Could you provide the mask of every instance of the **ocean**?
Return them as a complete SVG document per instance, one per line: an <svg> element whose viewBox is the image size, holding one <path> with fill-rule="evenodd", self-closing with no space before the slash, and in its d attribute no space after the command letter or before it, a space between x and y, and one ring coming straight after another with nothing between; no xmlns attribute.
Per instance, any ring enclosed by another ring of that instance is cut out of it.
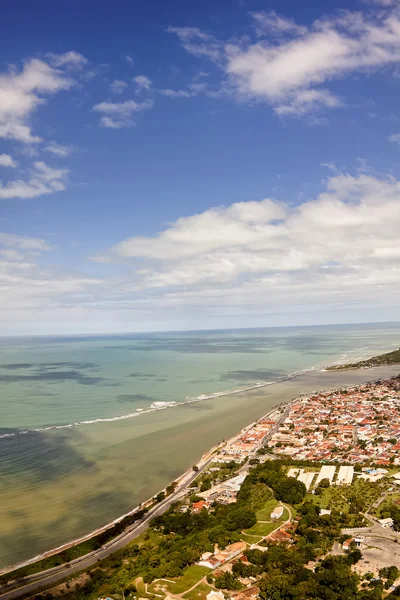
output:
<svg viewBox="0 0 400 600"><path fill-rule="evenodd" d="M336 373L322 372L325 365L353 361L400 347L400 327L399 323L343 326L272 328L240 330L119 335L21 338L0 338L0 568L29 558L87 533L115 519L157 492L194 463L212 445L235 434L244 426L280 402L289 400L300 393L369 379L371 371Z"/></svg>

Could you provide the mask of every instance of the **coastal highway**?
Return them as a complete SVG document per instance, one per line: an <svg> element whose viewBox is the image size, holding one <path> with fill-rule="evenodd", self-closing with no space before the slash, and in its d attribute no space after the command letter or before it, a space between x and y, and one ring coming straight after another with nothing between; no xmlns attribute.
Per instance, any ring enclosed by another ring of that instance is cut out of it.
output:
<svg viewBox="0 0 400 600"><path fill-rule="evenodd" d="M79 573L93 566L98 562L123 548L146 530L151 519L166 512L171 505L182 497L193 480L203 472L213 460L213 455L198 464L198 471L193 471L176 489L171 495L151 509L143 518L127 528L124 532L97 550L76 559L70 562L26 577L13 583L0 587L0 600L13 600L20 597L32 595L40 591L53 587L71 575Z"/></svg>

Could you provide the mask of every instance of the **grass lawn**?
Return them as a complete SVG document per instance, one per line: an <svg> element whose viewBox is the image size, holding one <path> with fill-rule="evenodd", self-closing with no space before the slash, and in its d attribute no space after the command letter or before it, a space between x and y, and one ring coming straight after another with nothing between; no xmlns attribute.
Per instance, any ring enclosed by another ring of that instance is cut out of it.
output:
<svg viewBox="0 0 400 600"><path fill-rule="evenodd" d="M245 534L241 534L241 540L242 540L250 544L254 544L259 542L262 540L262 536L249 536Z"/></svg>
<svg viewBox="0 0 400 600"><path fill-rule="evenodd" d="M204 583L200 583L197 587L183 596L186 600L205 600L207 595L212 589L210 586Z"/></svg>
<svg viewBox="0 0 400 600"><path fill-rule="evenodd" d="M279 503L276 499L272 499L267 501L263 508L256 513L257 519L259 521L270 521L271 519L271 513L278 505L279 507Z"/></svg>
<svg viewBox="0 0 400 600"><path fill-rule="evenodd" d="M252 535L256 535L265 536L272 532L273 531L278 528L279 524L280 523L256 523L254 526L249 529L245 530L246 534Z"/></svg>
<svg viewBox="0 0 400 600"><path fill-rule="evenodd" d="M161 582L171 593L176 594L180 594L184 592L189 589L199 581L206 575L211 573L211 569L197 565L192 565L187 568L182 576L177 579L173 580L175 582L173 583L164 582L166 581Z"/></svg>
<svg viewBox="0 0 400 600"><path fill-rule="evenodd" d="M145 585L142 578L141 577L136 579L135 583L137 590L137 591L140 595L140 597L147 598L153 598L153 596L149 588L149 593L146 594L145 587Z"/></svg>

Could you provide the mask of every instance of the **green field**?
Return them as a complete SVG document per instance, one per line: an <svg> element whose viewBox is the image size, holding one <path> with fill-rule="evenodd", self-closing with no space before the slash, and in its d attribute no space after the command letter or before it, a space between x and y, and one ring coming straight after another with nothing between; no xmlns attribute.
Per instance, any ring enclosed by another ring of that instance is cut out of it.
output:
<svg viewBox="0 0 400 600"><path fill-rule="evenodd" d="M153 596L151 593L146 593L146 588L142 578L140 577L141 578L137 578L135 583L137 591L140 595L140 597L147 598L153 598ZM148 587L149 592L151 591Z"/></svg>
<svg viewBox="0 0 400 600"><path fill-rule="evenodd" d="M212 589L210 586L205 583L200 583L197 587L183 596L186 600L205 600L207 595Z"/></svg>
<svg viewBox="0 0 400 600"><path fill-rule="evenodd" d="M173 594L182 594L193 586L202 579L206 575L211 573L211 570L209 568L197 565L192 565L186 569L183 576L175 580L170 579L174 583L170 583L164 580L161 582L166 589Z"/></svg>
<svg viewBox="0 0 400 600"><path fill-rule="evenodd" d="M259 535L263 537L265 537L266 536L279 527L279 522L269 523L259 523L259 522L249 529L245 530L248 535Z"/></svg>
<svg viewBox="0 0 400 600"><path fill-rule="evenodd" d="M268 501L267 501L263 508L256 513L257 519L259 521L271 521L271 513L278 505L279 507L279 503L276 499L272 499Z"/></svg>
<svg viewBox="0 0 400 600"><path fill-rule="evenodd" d="M241 540L251 545L252 544L259 543L263 538L263 536L251 536L242 533L241 536Z"/></svg>

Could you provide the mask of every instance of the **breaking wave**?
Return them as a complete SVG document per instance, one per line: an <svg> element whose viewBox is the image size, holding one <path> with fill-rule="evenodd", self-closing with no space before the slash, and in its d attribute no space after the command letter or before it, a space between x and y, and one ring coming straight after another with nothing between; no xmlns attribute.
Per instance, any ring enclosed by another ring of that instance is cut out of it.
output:
<svg viewBox="0 0 400 600"><path fill-rule="evenodd" d="M138 408L134 412L117 416L103 417L79 421L67 424L58 424L26 429L0 434L0 439L8 438L38 432L67 429L99 423L115 422L139 417L143 415L158 411L169 409L204 401L242 393L265 387L293 379L307 372L311 372L318 369L314 366L313 368L305 369L301 371L297 371L284 377L272 381L255 383L248 387L207 394L203 394L193 398L188 397L183 401L179 402L171 401L163 401L153 402L149 408Z"/></svg>

